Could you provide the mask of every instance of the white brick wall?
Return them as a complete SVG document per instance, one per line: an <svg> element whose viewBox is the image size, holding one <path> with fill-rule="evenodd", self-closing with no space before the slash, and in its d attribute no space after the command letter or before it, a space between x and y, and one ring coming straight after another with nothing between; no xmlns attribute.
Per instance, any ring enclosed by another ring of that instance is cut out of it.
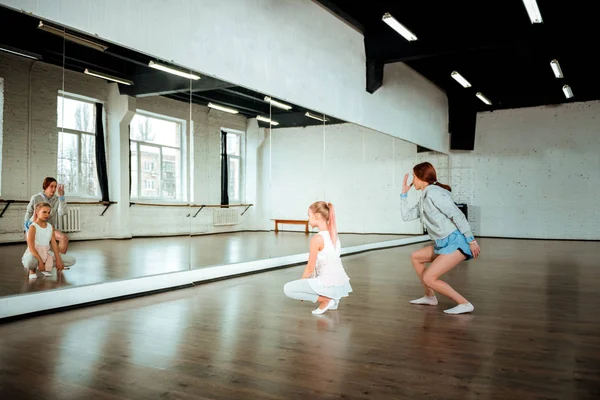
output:
<svg viewBox="0 0 600 400"><path fill-rule="evenodd" d="M455 195L459 200L469 204L470 219L476 233L483 236L554 239L600 239L600 213L597 205L600 192L600 101L490 112L478 114L474 152L453 152L450 157L451 183L456 188Z"/></svg>
<svg viewBox="0 0 600 400"><path fill-rule="evenodd" d="M441 180L446 178L448 170L447 156L439 153L416 153L416 145L352 124L340 124L323 127L273 129L272 152L272 181L270 190L268 184L263 185L264 196L269 197L271 205L268 218L306 219L307 207L316 200L325 200L333 203L338 211L339 229L343 232L372 233L397 233L414 234L423 232L418 221L406 223L402 221L399 203L403 176L418 162L429 161L439 170ZM409 201L415 203L419 195L411 190ZM285 230L302 230L295 226L285 226ZM268 182L268 169L260 177ZM268 147L263 155L268 160Z"/></svg>
<svg viewBox="0 0 600 400"><path fill-rule="evenodd" d="M29 200L32 194L40 192L43 177L56 175L58 142L57 117L57 100L58 90L62 89L62 69L40 62L35 63L20 57L0 53L0 76L4 81L4 114L2 131L2 186L1 190L2 198L16 200ZM192 117L194 121L195 149L187 149L187 153L192 152L195 160L193 173L195 204L220 203L220 128L227 128L245 131L247 123L245 117L219 112L195 105L192 109ZM197 209L131 206L131 235L140 236L219 232L252 228L247 223L250 211L241 219L242 223L232 227L212 227L212 211L205 209L195 218L187 217L196 213ZM82 231L69 235L74 239L87 239L113 237L116 214L113 208L109 208L104 216L99 216L105 207L97 205L77 205L81 207ZM70 71L65 71L64 91L104 101L108 110L108 86L105 81ZM161 97L139 98L136 105L140 109L189 121L190 107L184 103ZM0 241L22 241L22 229L25 205L11 205L0 221ZM31 109L29 103L30 68L31 72ZM31 140L28 135L30 114L31 118ZM106 124L106 135L113 134ZM189 145L189 130L185 134ZM67 201L75 201L67 196Z"/></svg>

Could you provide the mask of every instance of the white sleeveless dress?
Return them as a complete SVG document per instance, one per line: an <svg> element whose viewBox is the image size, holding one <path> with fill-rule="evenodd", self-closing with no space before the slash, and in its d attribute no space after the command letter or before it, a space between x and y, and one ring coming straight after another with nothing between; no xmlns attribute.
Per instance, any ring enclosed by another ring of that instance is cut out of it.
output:
<svg viewBox="0 0 600 400"><path fill-rule="evenodd" d="M308 283L314 291L320 295L334 299L339 299L343 297L347 297L352 290L349 277L346 273L341 261L341 244L338 238L335 248L328 231L322 231L317 234L322 236L324 243L323 249L318 253L317 260L313 277L308 279Z"/></svg>

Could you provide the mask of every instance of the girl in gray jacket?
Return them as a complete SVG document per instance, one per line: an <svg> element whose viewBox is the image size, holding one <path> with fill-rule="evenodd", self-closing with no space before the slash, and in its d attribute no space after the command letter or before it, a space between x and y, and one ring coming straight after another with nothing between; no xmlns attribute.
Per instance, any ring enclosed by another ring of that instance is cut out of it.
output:
<svg viewBox="0 0 600 400"><path fill-rule="evenodd" d="M413 169L414 178L412 184L408 184L408 174L404 176L401 198L401 208L404 221L420 218L422 224L427 230L430 237L434 240L434 244L414 252L411 257L411 261L425 289L425 296L409 302L413 304L430 305L437 305L438 301L434 292L439 292L455 301L459 305L443 311L448 314L461 314L471 312L475 309L472 304L445 282L438 278L466 259L477 258L480 252L479 246L475 240L468 222L465 216L453 201L450 194L451 188L438 182L435 169L430 163L426 162L416 165ZM408 207L407 193L412 186L423 192L418 204L411 208ZM426 270L425 263L432 263Z"/></svg>

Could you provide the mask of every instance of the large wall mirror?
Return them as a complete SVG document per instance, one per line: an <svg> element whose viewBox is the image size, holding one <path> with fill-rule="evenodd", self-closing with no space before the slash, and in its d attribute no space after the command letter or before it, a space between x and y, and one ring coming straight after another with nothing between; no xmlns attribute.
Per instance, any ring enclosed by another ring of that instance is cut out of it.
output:
<svg viewBox="0 0 600 400"><path fill-rule="evenodd" d="M447 156L293 103L203 74L198 71L24 14L0 6L0 141L1 151L0 212L0 239L3 256L0 262L0 297L166 274L306 253L313 229L307 226L307 209L313 201L324 200L335 204L343 247L390 240L424 233L418 222L403 223L398 202L403 174L419 161L430 160L438 169L441 180L448 171ZM67 256L77 259L71 269L30 278L22 265L28 204L33 195L42 193L65 206L55 214L57 228L70 240L59 242ZM56 178L57 187L46 191L42 186L45 177Z"/></svg>

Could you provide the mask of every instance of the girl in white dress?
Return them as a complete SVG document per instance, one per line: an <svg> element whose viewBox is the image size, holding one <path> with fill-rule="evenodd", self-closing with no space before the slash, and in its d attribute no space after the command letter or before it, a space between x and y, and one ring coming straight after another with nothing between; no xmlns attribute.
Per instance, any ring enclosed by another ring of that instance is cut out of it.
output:
<svg viewBox="0 0 600 400"><path fill-rule="evenodd" d="M309 208L308 213L310 227L319 227L319 233L312 238L310 242L309 259L301 279L289 282L284 287L284 293L290 298L303 301L319 302L320 306L311 312L316 315L321 314L328 310L337 310L341 297L347 297L352 290L349 280L341 261L341 244L338 238L334 205L321 201L313 203Z"/></svg>
<svg viewBox="0 0 600 400"><path fill-rule="evenodd" d="M60 254L54 233L54 228L48 221L51 215L51 208L50 204L44 202L36 204L33 219L34 217L34 221L29 228L27 235L27 248L22 259L23 266L29 271L29 279L33 279L37 278L36 270L40 272L45 276L52 276L51 271L55 265L58 271L67 269L75 263L75 258L64 254Z"/></svg>

